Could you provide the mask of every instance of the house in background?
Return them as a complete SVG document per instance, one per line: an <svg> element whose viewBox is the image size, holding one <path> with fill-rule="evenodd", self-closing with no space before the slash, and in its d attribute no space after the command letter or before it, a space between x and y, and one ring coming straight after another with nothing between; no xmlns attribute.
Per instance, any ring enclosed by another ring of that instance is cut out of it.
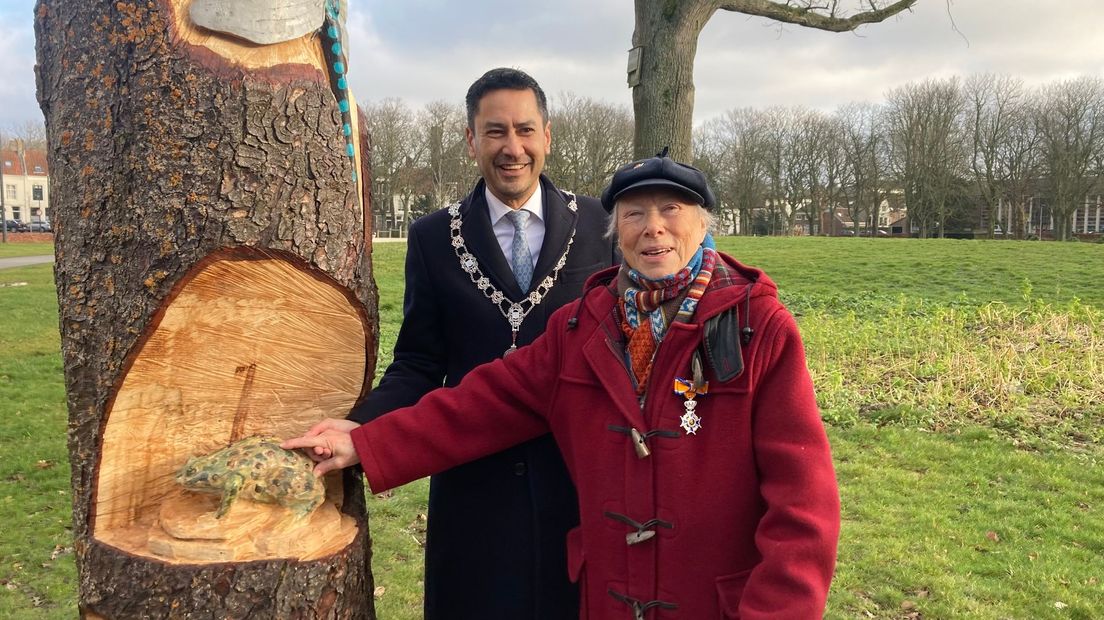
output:
<svg viewBox="0 0 1104 620"><path fill-rule="evenodd" d="M979 207L977 219L981 230L986 230L992 216L994 233L997 237L1020 238L1053 239L1056 226L1054 211L1049 203L1043 183L1046 179L1040 179L1017 196L1002 196L991 215ZM1086 240L1097 240L1104 236L1104 176L1094 180L1082 203L1071 214L1070 231L1073 236Z"/></svg>
<svg viewBox="0 0 1104 620"><path fill-rule="evenodd" d="M886 230L889 236L898 237L908 236L912 233L908 218L907 210L902 207L901 208L888 211Z"/></svg>
<svg viewBox="0 0 1104 620"><path fill-rule="evenodd" d="M49 204L49 185L47 161L45 151L37 149L25 149L22 140L14 140L8 143L8 148L0 150L0 175L2 175L4 215L6 219L27 223L38 222L49 222L47 211Z"/></svg>

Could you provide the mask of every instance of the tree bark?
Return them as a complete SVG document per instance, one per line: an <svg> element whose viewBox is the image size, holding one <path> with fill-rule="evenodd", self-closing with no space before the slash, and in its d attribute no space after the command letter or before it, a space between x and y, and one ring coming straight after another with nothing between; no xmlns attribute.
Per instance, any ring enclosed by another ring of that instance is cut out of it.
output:
<svg viewBox="0 0 1104 620"><path fill-rule="evenodd" d="M692 127L694 100L693 68L699 34L716 8L712 2L657 2L653 0L635 0L636 23L632 43L635 48L641 48L640 83L632 89L635 119L634 157L638 159L654 155L665 147L670 147L669 155L676 160L690 161L692 154Z"/></svg>
<svg viewBox="0 0 1104 620"><path fill-rule="evenodd" d="M350 475L329 485L346 522L354 524L341 546L318 558L252 556L247 561L185 561L157 556L138 532L156 513L180 456L223 443L242 429L288 435L316 418L342 415L371 382L378 333L377 298L372 276L367 195L352 177L356 166L364 189L371 186L367 167L346 156L341 113L328 81L318 35L275 46L247 46L213 33L195 31L176 0L40 0L36 7L38 97L47 122L62 349L69 413L69 454L72 472L74 546L79 573L79 605L84 618L213 617L373 618L370 546L361 481ZM305 382L280 392L253 391L253 371L229 407L216 397L176 390L178 407L147 389L141 392L149 433L127 435L131 412L121 407L142 366L170 368L171 379L148 379L147 385L256 364L258 386L280 381L262 374L269 359L293 366L298 350L278 351L286 328L252 361L247 346L222 347L235 315L255 313L279 326L312 313L287 314L283 303L311 304L294 290L271 295L263 309L251 308L253 287L269 286L229 273L208 288L207 304L234 303L225 322L170 326L188 285L213 265L267 265L318 285L312 291L334 291L328 310L337 309L353 333L333 336L349 356L359 346L362 358L349 369L308 358L345 383L335 394ZM214 345L187 353L199 368L180 366L179 340L162 340L168 332L183 338L204 333ZM323 402L315 411L299 415L271 396L292 394L294 403ZM129 467L114 481L105 478L107 464ZM157 443L167 437L186 437L192 444ZM221 284L238 295L218 299ZM171 435L173 425L189 428L188 434Z"/></svg>

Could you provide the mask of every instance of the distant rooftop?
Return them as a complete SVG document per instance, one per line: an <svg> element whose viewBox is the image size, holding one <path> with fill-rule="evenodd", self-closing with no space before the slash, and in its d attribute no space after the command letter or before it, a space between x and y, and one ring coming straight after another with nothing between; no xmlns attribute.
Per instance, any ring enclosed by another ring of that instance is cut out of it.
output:
<svg viewBox="0 0 1104 620"><path fill-rule="evenodd" d="M3 167L3 174L20 176L24 175L33 176L48 176L48 166L45 152L41 150L31 149L24 152L22 162L18 153L13 149L2 149L0 153L0 161ZM22 163L27 164L25 172Z"/></svg>

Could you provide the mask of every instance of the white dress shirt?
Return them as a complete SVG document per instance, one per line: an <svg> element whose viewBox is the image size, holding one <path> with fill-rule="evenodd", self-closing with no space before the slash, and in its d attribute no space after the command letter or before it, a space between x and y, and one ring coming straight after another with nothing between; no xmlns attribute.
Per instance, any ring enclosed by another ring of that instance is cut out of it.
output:
<svg viewBox="0 0 1104 620"><path fill-rule="evenodd" d="M513 222L505 215L513 210L492 194L489 189L485 189L485 195L489 210L489 214L492 227L500 247L508 263L512 254L513 238L515 230ZM543 217L542 189L538 182L535 193L519 208L527 210L531 213L526 225L525 232L529 247L534 269L542 247L545 228Z"/></svg>

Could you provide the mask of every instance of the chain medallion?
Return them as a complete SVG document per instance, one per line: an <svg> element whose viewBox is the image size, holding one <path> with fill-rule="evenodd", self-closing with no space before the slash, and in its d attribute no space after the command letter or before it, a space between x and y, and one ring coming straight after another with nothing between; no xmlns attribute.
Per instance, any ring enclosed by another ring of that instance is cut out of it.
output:
<svg viewBox="0 0 1104 620"><path fill-rule="evenodd" d="M566 265L568 254L574 241L576 229L573 228L564 252L558 259L552 272L540 282L539 286L520 301L512 301L484 275L476 257L469 252L461 232L463 222L460 213L460 201L449 205L451 244L458 259L461 269L468 274L472 282L499 310L511 327L511 346L504 352L504 356L517 350L516 342L521 325L530 312L542 302L547 294L554 285L560 271ZM575 193L564 191L569 198L567 208L573 212L577 212L577 202Z"/></svg>

